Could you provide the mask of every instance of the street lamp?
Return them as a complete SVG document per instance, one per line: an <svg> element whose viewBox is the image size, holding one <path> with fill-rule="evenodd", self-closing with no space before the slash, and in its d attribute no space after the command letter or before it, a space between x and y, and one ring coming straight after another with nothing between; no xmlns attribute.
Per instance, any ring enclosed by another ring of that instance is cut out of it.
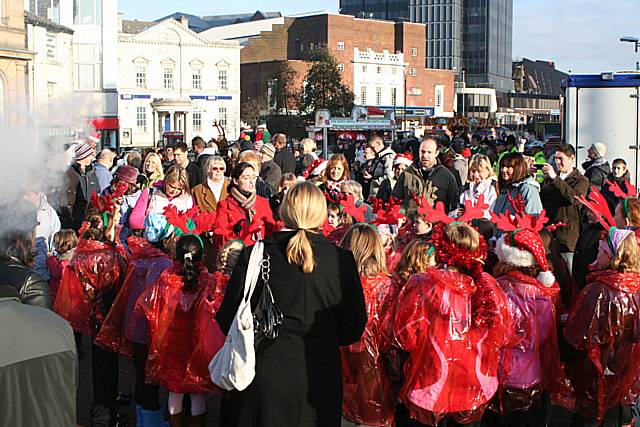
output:
<svg viewBox="0 0 640 427"><path fill-rule="evenodd" d="M621 37L620 40L620 42L625 42L634 43L635 47L635 52L637 53L639 49L640 41L637 37Z"/></svg>

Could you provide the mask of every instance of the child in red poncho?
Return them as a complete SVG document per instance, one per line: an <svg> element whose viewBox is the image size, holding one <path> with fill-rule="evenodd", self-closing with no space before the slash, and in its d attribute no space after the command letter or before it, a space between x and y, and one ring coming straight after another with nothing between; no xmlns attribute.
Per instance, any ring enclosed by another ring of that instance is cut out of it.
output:
<svg viewBox="0 0 640 427"><path fill-rule="evenodd" d="M352 218L348 215L347 215L339 204L330 202L327 206L327 222L324 234L331 242L337 245L342 239L353 222Z"/></svg>
<svg viewBox="0 0 640 427"><path fill-rule="evenodd" d="M401 400L412 418L423 424L436 425L442 420L465 424L479 423L487 405L498 389L499 350L511 336L510 329L511 320L508 311L506 297L493 277L483 272L482 261L486 254L485 243L477 231L466 224L448 219L448 225L439 224L434 227L433 239L437 257L443 269L430 268L426 273L413 275L399 294L394 325L395 340L402 350L410 354L404 366L405 381L401 393ZM447 217L440 206L440 217Z"/></svg>
<svg viewBox="0 0 640 427"><path fill-rule="evenodd" d="M345 419L358 425L377 426L393 426L394 404L391 383L385 371L380 349L382 334L382 322L383 314L393 292L391 279L386 270L384 251L377 231L373 225L361 223L352 226L342 240L341 246L353 252L360 275L367 309L367 326L359 342L341 348L343 395L342 412Z"/></svg>
<svg viewBox="0 0 640 427"><path fill-rule="evenodd" d="M534 425L549 418L549 405L545 404L548 394L565 390L559 352L556 321L556 305L559 301L560 288L547 260L546 249L540 234L547 219L543 211L537 218L524 213L524 208L513 207L517 212L515 217L503 214L493 216L499 229L505 232L497 242L496 251L499 262L493 271L509 302L509 309L513 324L514 335L503 349L500 370L500 389L494 401L494 409L501 415L500 426L519 425L523 422Z"/></svg>
<svg viewBox="0 0 640 427"><path fill-rule="evenodd" d="M174 258L174 265L163 272L157 281L140 295L136 307L145 314L149 325L149 353L146 365L147 381L159 384L169 391L168 408L172 425L182 419L182 401L185 393L191 394L191 410L192 422L201 426L206 416L206 408L205 393L220 393L209 378L207 365L188 371L188 363L198 345L206 343L203 338L209 334L208 328L216 328L216 322L212 321L204 325L204 330L198 330L197 326L198 312L197 308L200 303L216 285L214 276L208 272L203 262L203 242L196 234L185 234L177 240ZM219 338L220 347L224 339ZM200 376L199 372L207 372Z"/></svg>
<svg viewBox="0 0 640 427"><path fill-rule="evenodd" d="M640 370L640 251L633 231L611 228L608 234L599 244L598 256L592 267L595 271L587 276L587 285L579 294L564 330L564 334L568 342L581 352L576 359L567 363L566 372L573 390L572 396L556 396L558 403L573 411L587 423L604 422L605 426L614 426L621 417L621 404L633 401L637 394L634 389Z"/></svg>
<svg viewBox="0 0 640 427"><path fill-rule="evenodd" d="M122 249L117 247L116 238L116 225L119 220L119 208L117 203L99 203L94 195L92 202L93 206L87 216L74 256L64 270L54 307L55 311L69 322L76 331L95 337L108 313L121 285L126 267L125 259L121 256ZM97 424L107 422L115 416L115 400L117 396L118 378L118 354L104 349L93 342L91 350L92 354L93 389L93 406L91 414L92 423Z"/></svg>

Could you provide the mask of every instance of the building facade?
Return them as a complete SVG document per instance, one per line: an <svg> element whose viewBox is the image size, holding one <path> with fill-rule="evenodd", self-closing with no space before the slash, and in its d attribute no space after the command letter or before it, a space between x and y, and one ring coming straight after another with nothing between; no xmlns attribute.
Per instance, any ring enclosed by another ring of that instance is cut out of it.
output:
<svg viewBox="0 0 640 427"><path fill-rule="evenodd" d="M117 92L118 72L118 1L104 0L24 0L23 5L25 10L39 17L73 30L73 65L74 105L86 119L88 125L97 128L102 134L101 146L109 146L114 148L118 146L118 96Z"/></svg>
<svg viewBox="0 0 640 427"><path fill-rule="evenodd" d="M25 10L25 20L27 36L28 49L36 53L32 63L30 79L32 89L31 108L40 118L52 118L58 115L56 107L72 98L74 87L73 30L56 23L52 20L42 17Z"/></svg>
<svg viewBox="0 0 640 427"><path fill-rule="evenodd" d="M314 49L328 49L335 58L342 76L342 82L355 93L355 104L380 107L386 111L395 110L397 114L404 114L402 110L405 105L409 116L433 116L437 111L443 115L453 115L453 71L433 70L425 68L425 25L405 22L394 22L356 18L348 15L341 15L323 12L304 16L286 17L283 24L273 26L272 31L262 32L259 37L249 39L241 52L242 100L268 96L269 81L282 62L286 63L298 73L296 79L301 89Z"/></svg>
<svg viewBox="0 0 640 427"><path fill-rule="evenodd" d="M401 20L407 15L411 22L427 24L425 58L427 67L435 69L455 70L460 77L465 70L465 84L476 87L493 88L498 92L506 93L513 90L511 72L513 0L436 0L378 1L345 0L341 2L341 13L355 15L372 16L380 19ZM393 12L380 14L379 10L393 8Z"/></svg>
<svg viewBox="0 0 640 427"><path fill-rule="evenodd" d="M240 44L232 41L207 41L191 30L186 18L180 21L170 18L149 27L142 26L143 30L133 30L137 27L124 21L122 27L130 29L119 35L119 98L118 102L121 146L155 146L166 132L181 132L186 142L196 136L201 136L206 140L220 136L213 123L219 124L223 128L228 139L237 139L240 126L239 108L240 104Z"/></svg>
<svg viewBox="0 0 640 427"><path fill-rule="evenodd" d="M24 20L23 0L6 0L0 3L0 120L15 123L25 119L24 111L28 111L30 91L28 74L30 65L34 53L28 50L26 42L26 32Z"/></svg>

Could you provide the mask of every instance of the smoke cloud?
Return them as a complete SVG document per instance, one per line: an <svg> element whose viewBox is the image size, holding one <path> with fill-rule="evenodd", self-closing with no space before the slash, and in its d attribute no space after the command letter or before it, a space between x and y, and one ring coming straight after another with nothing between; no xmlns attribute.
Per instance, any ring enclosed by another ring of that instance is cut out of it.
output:
<svg viewBox="0 0 640 427"><path fill-rule="evenodd" d="M33 230L33 221L28 218L33 215L32 205L22 202L26 192L43 192L56 210L59 191L66 191L65 184L66 170L71 159L65 151L76 141L84 136L89 130L88 119L98 113L94 107L80 104L77 99L70 97L56 100L33 112L29 112L24 108L9 105L5 106L0 124L0 206L0 238L16 232Z"/></svg>

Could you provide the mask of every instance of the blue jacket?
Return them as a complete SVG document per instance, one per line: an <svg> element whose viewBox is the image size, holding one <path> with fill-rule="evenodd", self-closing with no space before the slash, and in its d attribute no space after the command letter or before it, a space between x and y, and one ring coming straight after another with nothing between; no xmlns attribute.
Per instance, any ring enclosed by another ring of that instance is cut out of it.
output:
<svg viewBox="0 0 640 427"><path fill-rule="evenodd" d="M507 195L510 194L514 201L515 201L520 194L525 202L525 213L532 215L539 215L543 208L539 193L539 189L537 185L534 184L534 178L529 177L524 180L513 184L506 188L501 188L495 203L493 210L493 212L497 214L508 212L514 213Z"/></svg>

